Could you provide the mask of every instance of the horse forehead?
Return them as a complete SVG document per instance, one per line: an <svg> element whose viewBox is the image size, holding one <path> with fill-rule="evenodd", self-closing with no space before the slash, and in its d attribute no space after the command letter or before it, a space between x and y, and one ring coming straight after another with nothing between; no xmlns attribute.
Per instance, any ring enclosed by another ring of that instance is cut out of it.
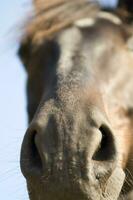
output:
<svg viewBox="0 0 133 200"><path fill-rule="evenodd" d="M88 64L91 65L90 60L91 62L92 58L93 57L88 57L93 54L96 56L92 59L96 60L97 58L97 54L101 56L106 49L108 48L108 49L112 48L112 40L114 40L114 38L119 42L117 43L121 42L122 36L118 30L119 29L119 25L113 22L110 25L110 20L104 18L102 22L100 18L98 19L100 20L92 19L94 18L90 19L84 19L77 21L75 25L73 27L63 30L58 36L57 41L60 47L61 52L59 62L59 70L67 74L70 72L73 66L73 58L76 58L80 60L81 63L81 57L82 59L83 57L82 62L87 60ZM100 16L101 18L104 16ZM85 62L84 65L86 64Z"/></svg>
<svg viewBox="0 0 133 200"><path fill-rule="evenodd" d="M82 36L81 32L78 28L74 27L67 29L60 33L58 38L57 40L60 47L61 54L60 57L58 64L59 71L64 74L69 74L73 66L73 58L79 49L82 42Z"/></svg>
<svg viewBox="0 0 133 200"><path fill-rule="evenodd" d="M94 39L90 38L91 34L88 30L87 32L87 36L85 35L81 29L75 26L72 27L61 32L58 36L57 41L59 45L60 49L60 57L58 63L58 73L61 74L66 77L69 73L75 69L75 70L78 75L78 72L82 72L82 79L84 74L88 75L88 78L90 78L90 76L89 75L92 74L92 69L91 64L92 66L92 60L90 57L92 54L98 52L102 53L106 46L105 42L100 41L101 39L99 36L98 40L94 35ZM94 50L94 49L97 43L97 50L96 48L94 53ZM97 59L95 56L95 60ZM84 76L84 77L85 78L87 76Z"/></svg>
<svg viewBox="0 0 133 200"><path fill-rule="evenodd" d="M88 33L88 39L84 37L83 33L78 27L74 26L63 31L58 35L57 41L60 47L60 57L58 62L57 73L58 74L60 74L62 78L57 80L59 81L58 82L61 87L58 92L60 98L64 97L67 98L70 96L72 97L76 90L76 95L77 97L81 95L81 90L84 95L81 97L85 99L84 100L89 98L90 100L93 99L92 102L96 102L94 100L99 96L100 98L101 94L99 84L96 79L96 77L94 69L92 65L94 64L91 56L95 53L95 58L93 58L93 59L97 60L97 54L103 54L104 51L106 47L106 43L102 43L100 37L98 40L96 37L97 43L97 48L95 49L96 44L93 41L89 43L89 30ZM67 92L67 96L63 95ZM95 44L92 46L93 42ZM91 49L88 48L90 47Z"/></svg>

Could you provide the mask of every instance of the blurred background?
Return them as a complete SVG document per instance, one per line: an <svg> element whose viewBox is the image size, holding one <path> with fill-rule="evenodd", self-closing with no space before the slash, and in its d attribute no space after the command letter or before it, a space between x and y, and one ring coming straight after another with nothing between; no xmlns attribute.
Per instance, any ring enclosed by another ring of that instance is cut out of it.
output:
<svg viewBox="0 0 133 200"><path fill-rule="evenodd" d="M26 75L20 62L16 55L18 44L20 28L25 17L31 10L30 0L3 0L5 1L0 0L0 94L1 92L0 99L0 157L0 192L1 196L0 199L5 200L24 200L28 199L25 183L24 179L20 172L19 163L19 158L20 150L22 139L26 129L27 125L26 103L25 90L25 85Z"/></svg>
<svg viewBox="0 0 133 200"><path fill-rule="evenodd" d="M19 43L19 37L21 30L22 25L25 18L29 16L32 11L31 0L3 0L5 1L0 0L0 64L0 126L0 164L0 192L2 200L27 200L28 196L26 190L25 180L21 174L19 164L19 159L20 149L22 141L27 125L26 102L25 90L26 74L16 54ZM118 4L116 0L99 0L100 4L106 6L114 7Z"/></svg>

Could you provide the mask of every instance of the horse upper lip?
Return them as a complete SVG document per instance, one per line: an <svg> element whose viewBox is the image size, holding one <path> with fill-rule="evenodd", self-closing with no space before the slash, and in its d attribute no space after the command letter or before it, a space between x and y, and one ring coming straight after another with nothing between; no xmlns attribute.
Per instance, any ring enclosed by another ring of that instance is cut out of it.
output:
<svg viewBox="0 0 133 200"><path fill-rule="evenodd" d="M124 183L125 178L125 174L123 170L124 169L122 169L118 167L116 167L109 178L108 179L106 183L106 184L105 188L103 192L103 196L101 200L109 199L108 198L108 196L110 200L114 200L118 199L120 193L123 185Z"/></svg>

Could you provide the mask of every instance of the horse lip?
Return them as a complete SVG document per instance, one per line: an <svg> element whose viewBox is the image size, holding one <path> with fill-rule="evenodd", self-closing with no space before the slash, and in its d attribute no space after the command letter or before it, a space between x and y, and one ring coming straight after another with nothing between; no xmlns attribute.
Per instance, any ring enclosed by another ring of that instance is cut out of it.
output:
<svg viewBox="0 0 133 200"><path fill-rule="evenodd" d="M125 174L122 168L118 167L116 167L107 181L106 184L105 188L103 192L101 200L106 200L108 199L113 200L117 200L120 194L122 187L124 183L125 178Z"/></svg>
<svg viewBox="0 0 133 200"><path fill-rule="evenodd" d="M74 198L76 194L77 199L79 200L79 196L81 195L83 199L84 200L96 200L94 199L101 200L117 200L120 194L121 189L123 185L125 177L125 175L124 171L120 168L116 167L113 171L112 173L109 177L106 183L104 190L97 185L98 186L97 189L94 185L94 187L90 187L90 185L89 181L85 181L81 180L80 185L77 185L79 189L78 188L78 193L72 193L72 195ZM46 181L46 184L47 184L51 187L46 187L48 188L53 187L54 190L58 189L59 185L56 185L56 187L54 181L52 184ZM45 192L47 191L44 191L44 195L45 197ZM63 190L62 193L61 195L63 195ZM69 195L68 193L65 194ZM44 183L45 185L45 182L43 182ZM68 187L70 186L69 184ZM76 185L75 186L77 189ZM50 190L51 192L51 189ZM56 192L55 193L56 195Z"/></svg>

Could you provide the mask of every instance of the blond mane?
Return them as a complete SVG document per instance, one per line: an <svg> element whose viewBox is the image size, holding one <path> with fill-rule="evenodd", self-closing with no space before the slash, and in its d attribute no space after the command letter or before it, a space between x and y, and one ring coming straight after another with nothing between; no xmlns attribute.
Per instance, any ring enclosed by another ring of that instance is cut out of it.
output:
<svg viewBox="0 0 133 200"><path fill-rule="evenodd" d="M53 37L60 31L65 28L70 26L77 20L82 18L91 17L95 15L99 9L99 8L98 4L90 1L84 0L48 0L44 1L42 0L35 4L37 9L36 10L35 15L30 22L29 21L26 27L26 33L28 37L32 38L32 41L37 42L38 42L45 39Z"/></svg>

